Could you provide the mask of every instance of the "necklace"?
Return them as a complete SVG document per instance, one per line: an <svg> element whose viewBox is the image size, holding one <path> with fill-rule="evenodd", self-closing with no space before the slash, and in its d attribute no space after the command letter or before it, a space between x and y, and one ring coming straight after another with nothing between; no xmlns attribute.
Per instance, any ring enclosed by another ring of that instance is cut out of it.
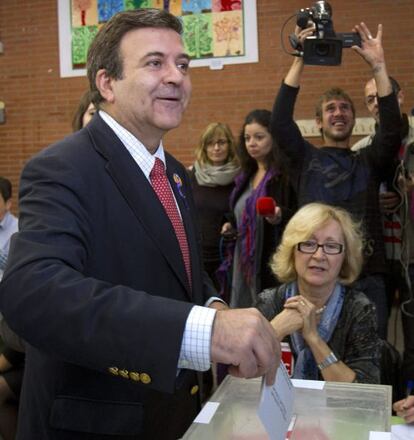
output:
<svg viewBox="0 0 414 440"><path fill-rule="evenodd" d="M323 313L326 308L326 305L324 305L324 306L316 310L316 315L319 315Z"/></svg>

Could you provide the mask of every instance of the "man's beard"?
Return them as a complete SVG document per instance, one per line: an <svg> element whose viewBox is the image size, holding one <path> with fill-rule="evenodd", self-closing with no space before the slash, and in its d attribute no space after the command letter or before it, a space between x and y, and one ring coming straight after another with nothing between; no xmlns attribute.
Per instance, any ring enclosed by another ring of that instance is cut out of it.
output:
<svg viewBox="0 0 414 440"><path fill-rule="evenodd" d="M348 140L351 136L352 134L353 126L346 131L347 132L335 133L331 130L326 131L322 134L324 134L324 138L328 138L336 142L340 142Z"/></svg>

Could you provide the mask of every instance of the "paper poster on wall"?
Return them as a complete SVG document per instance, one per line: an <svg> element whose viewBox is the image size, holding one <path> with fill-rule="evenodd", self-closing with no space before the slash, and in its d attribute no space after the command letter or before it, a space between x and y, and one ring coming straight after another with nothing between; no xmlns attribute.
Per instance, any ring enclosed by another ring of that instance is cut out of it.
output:
<svg viewBox="0 0 414 440"><path fill-rule="evenodd" d="M86 75L85 65L88 47L101 26L118 12L140 8L154 8L167 10L181 20L183 25L183 41L186 51L191 57L191 67L209 66L213 68L221 68L226 64L250 63L258 61L256 0L58 0L59 47L60 55L60 77L82 76Z"/></svg>

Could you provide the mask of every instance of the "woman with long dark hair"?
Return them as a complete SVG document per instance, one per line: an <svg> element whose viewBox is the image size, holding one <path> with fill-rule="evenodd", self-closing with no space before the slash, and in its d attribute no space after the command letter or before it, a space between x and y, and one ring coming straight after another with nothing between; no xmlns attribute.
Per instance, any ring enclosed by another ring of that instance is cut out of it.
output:
<svg viewBox="0 0 414 440"><path fill-rule="evenodd" d="M295 211L296 205L296 200L284 166L284 161L278 148L269 131L271 113L269 110L257 109L247 115L242 128L238 149L238 155L242 171L236 179L234 189L230 198L230 206L234 215L232 221L224 224L222 230L223 237L234 238L233 247L227 245L227 256L219 271L223 284L225 279L229 280L231 274L231 284L230 303L231 307L250 307L255 302L256 296L263 288L274 286L276 281L268 266L270 257L280 239L285 225ZM264 215L260 214L260 203L268 200L263 197L271 197L277 205Z"/></svg>

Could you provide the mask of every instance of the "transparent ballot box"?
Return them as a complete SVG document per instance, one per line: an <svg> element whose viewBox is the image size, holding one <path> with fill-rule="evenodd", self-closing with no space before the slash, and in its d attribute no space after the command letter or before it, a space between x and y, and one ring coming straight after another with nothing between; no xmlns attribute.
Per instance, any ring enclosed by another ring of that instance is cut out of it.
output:
<svg viewBox="0 0 414 440"><path fill-rule="evenodd" d="M332 382L325 382L323 389L300 388L295 385L294 412L296 418L293 430L289 435L289 440L369 440L370 431L389 432L390 428L392 390L390 386L380 385L355 384ZM216 401L218 406L209 423L193 423L184 436L182 440L209 440L213 439L250 440L266 440L268 436L257 414L257 410L260 398L261 379L244 380L228 376L207 403L207 407L213 407Z"/></svg>

